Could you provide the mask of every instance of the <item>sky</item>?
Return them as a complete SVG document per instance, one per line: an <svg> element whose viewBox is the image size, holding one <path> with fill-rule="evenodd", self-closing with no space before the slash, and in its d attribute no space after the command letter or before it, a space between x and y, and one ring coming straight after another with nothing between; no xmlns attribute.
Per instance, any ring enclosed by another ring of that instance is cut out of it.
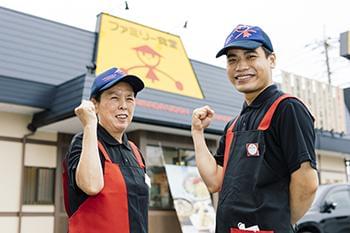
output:
<svg viewBox="0 0 350 233"><path fill-rule="evenodd" d="M324 44L326 40L330 46L328 50L332 84L341 87L350 87L350 61L339 55L339 34L350 30L350 1L344 0L244 0L240 1L234 0L196 0L127 0L129 10L125 10L125 1L113 0L35 0L28 1L18 0L0 0L0 6L8 8L90 31L95 31L96 23L96 17L99 13L103 12L180 36L189 58L224 68L226 67L226 57L215 58L216 53L221 49L227 36L237 24L243 24L260 26L271 38L277 58L277 64L274 74L277 78L280 69L285 71L324 82L328 82ZM187 20L187 28L183 27Z"/></svg>

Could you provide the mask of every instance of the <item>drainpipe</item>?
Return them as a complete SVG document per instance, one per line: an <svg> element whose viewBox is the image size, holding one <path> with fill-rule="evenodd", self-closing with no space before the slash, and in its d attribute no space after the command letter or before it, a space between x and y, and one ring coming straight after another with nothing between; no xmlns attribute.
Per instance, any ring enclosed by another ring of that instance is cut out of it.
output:
<svg viewBox="0 0 350 233"><path fill-rule="evenodd" d="M345 167L346 181L348 184L350 181L349 179L350 175L350 160L349 160L345 158L344 161Z"/></svg>
<svg viewBox="0 0 350 233"><path fill-rule="evenodd" d="M21 173L20 178L21 176L20 185L20 189L19 208L19 212L18 229L18 233L21 233L22 222L23 210L23 205L24 193L23 195L24 187L24 171L25 151L27 140L28 137L33 135L35 134L35 130L25 135L24 135L21 140L22 142L22 154Z"/></svg>

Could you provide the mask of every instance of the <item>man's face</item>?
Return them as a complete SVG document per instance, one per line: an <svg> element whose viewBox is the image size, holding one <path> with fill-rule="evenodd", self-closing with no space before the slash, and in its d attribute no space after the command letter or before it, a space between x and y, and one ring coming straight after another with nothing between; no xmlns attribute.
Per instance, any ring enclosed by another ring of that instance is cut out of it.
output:
<svg viewBox="0 0 350 233"><path fill-rule="evenodd" d="M110 88L106 90L101 94L100 101L95 103L96 112L98 116L99 122L112 136L120 135L123 134L131 122L133 117L135 106L135 100L134 93L132 88L129 83L124 82L120 82Z"/></svg>
<svg viewBox="0 0 350 233"><path fill-rule="evenodd" d="M268 86L272 83L272 75L271 70L275 65L275 55L271 54L267 58L262 47L260 47L254 50L248 50L236 48L229 49L227 53L227 70L228 78L238 91L243 93L247 95L257 95Z"/></svg>

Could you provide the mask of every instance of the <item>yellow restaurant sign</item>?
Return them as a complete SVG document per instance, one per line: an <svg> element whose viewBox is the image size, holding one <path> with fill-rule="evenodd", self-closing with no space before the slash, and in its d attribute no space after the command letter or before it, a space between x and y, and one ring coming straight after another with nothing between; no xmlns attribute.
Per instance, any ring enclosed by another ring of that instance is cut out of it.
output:
<svg viewBox="0 0 350 233"><path fill-rule="evenodd" d="M151 28L103 13L100 17L99 33L96 63L96 73L98 74L113 66L123 69L127 73L137 75L143 79L146 87L187 96L203 99L203 95L182 43L180 37Z"/></svg>

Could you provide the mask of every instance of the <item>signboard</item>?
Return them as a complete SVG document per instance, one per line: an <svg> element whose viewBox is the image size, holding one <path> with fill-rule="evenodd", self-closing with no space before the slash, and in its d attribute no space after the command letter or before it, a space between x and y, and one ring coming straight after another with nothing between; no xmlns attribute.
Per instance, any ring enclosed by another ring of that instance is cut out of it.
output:
<svg viewBox="0 0 350 233"><path fill-rule="evenodd" d="M166 165L165 166L171 193L174 201L174 205L181 227L183 233L215 233L215 211L207 188L200 176L196 167L188 166Z"/></svg>
<svg viewBox="0 0 350 233"><path fill-rule="evenodd" d="M114 66L120 68L127 73L140 76L144 82L146 87L177 94L196 98L203 99L203 95L196 77L181 41L180 37L145 26L106 14L99 15L99 26L96 65L96 75Z"/></svg>
<svg viewBox="0 0 350 233"><path fill-rule="evenodd" d="M340 38L340 55L346 58L350 59L350 31L346 31L348 32L341 33Z"/></svg>

